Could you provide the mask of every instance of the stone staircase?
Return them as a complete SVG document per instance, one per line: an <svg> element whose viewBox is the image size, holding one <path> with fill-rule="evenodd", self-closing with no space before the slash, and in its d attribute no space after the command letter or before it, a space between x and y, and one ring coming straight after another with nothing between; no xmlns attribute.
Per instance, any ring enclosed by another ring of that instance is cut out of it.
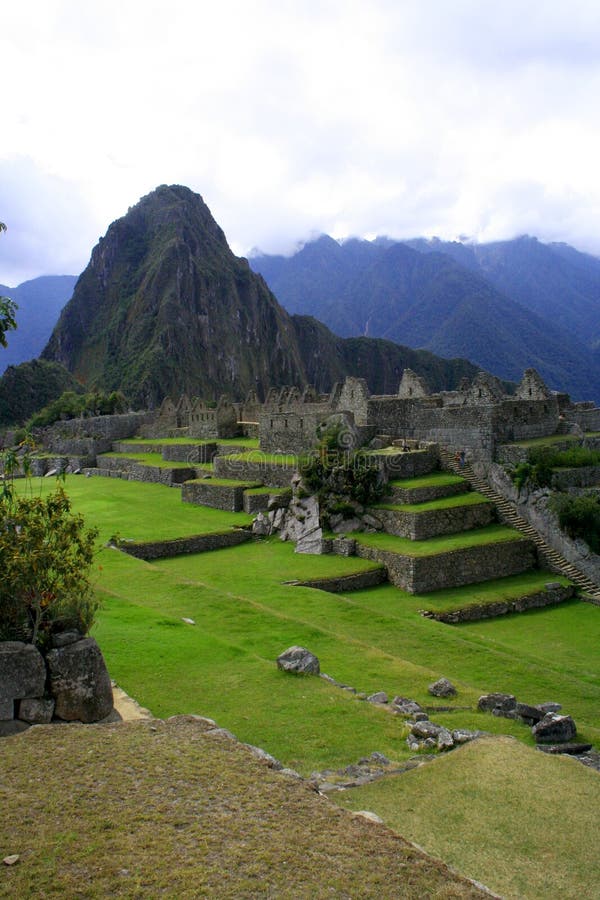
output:
<svg viewBox="0 0 600 900"><path fill-rule="evenodd" d="M568 578L582 590L583 599L600 606L600 586L578 569L547 543L537 530L522 516L517 512L513 504L489 486L489 484L476 474L468 461L462 467L453 454L440 446L439 452L441 467L460 475L466 479L474 490L488 498L496 507L500 520L523 533L535 544L539 552L550 568Z"/></svg>

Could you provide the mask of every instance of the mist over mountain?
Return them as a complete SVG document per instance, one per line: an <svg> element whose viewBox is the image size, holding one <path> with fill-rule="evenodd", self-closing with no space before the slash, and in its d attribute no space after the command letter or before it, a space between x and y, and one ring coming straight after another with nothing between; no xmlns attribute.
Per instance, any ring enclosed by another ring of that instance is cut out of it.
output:
<svg viewBox="0 0 600 900"><path fill-rule="evenodd" d="M485 246L420 239L400 243L381 238L373 242L352 239L341 244L326 235L302 247L293 257L258 255L250 259L253 269L261 273L286 308L316 316L340 336L363 335L379 337L446 356L466 357L504 379L517 380L526 367L535 366L551 388L568 391L574 399L600 399L600 354L594 351L600 327L600 261L564 245L544 245L529 237Z"/></svg>
<svg viewBox="0 0 600 900"><path fill-rule="evenodd" d="M241 400L251 388L263 397L270 386L314 384L320 391L330 390L334 382L348 374L365 376L372 391L396 391L403 367L408 366L428 378L432 390L456 386L463 376L472 376L477 369L465 360L441 360L427 354L379 341L342 341L321 324L302 317L291 317L279 304L262 278L251 270L246 260L233 256L223 233L200 196L185 187L163 185L142 199L111 226L92 252L90 263L80 277L42 355L44 359L62 364L86 389L121 390L136 406L157 406L165 396L177 397L182 393L212 398L222 393Z"/></svg>
<svg viewBox="0 0 600 900"><path fill-rule="evenodd" d="M0 295L9 297L18 304L17 319L18 329L9 333L8 347L0 349L0 375L6 368L37 357L46 345L63 307L72 295L78 277L70 275L42 276L23 283L13 288L0 284Z"/></svg>

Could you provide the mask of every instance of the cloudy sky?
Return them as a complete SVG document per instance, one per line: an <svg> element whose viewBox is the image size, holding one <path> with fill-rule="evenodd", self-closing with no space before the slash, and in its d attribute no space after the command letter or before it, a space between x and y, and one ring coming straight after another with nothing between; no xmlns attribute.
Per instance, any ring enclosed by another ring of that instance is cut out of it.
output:
<svg viewBox="0 0 600 900"><path fill-rule="evenodd" d="M0 18L2 89L0 144L0 218L9 228L0 238L0 283L11 285L41 274L79 274L88 262L91 249L110 223L160 183L183 183L202 194L236 253L246 255L255 246L267 252L287 252L313 234L469 237L483 242L528 233L545 240L562 240L600 256L600 4L595 0L376 0L162 0L21 0L2 4Z"/></svg>

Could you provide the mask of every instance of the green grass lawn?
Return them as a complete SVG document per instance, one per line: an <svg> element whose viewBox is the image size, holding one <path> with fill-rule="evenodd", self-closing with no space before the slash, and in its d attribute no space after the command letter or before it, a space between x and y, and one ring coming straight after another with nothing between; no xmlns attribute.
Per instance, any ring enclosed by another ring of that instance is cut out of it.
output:
<svg viewBox="0 0 600 900"><path fill-rule="evenodd" d="M495 524L476 529L417 541L384 533L369 534L356 532L351 535L361 544L409 556L419 557L442 554L455 550L462 549L494 543L523 539L523 535L519 532L506 526L498 524Z"/></svg>
<svg viewBox="0 0 600 900"><path fill-rule="evenodd" d="M372 508L376 509L379 508L383 509L414 513L422 513L431 511L476 505L490 502L485 496L474 491L454 495L420 503L400 504L393 504L379 503Z"/></svg>

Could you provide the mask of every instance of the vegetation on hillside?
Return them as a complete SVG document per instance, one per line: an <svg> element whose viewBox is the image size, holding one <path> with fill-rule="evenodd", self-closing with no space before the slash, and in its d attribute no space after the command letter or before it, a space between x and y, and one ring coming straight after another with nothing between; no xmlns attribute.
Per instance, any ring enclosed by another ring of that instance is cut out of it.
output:
<svg viewBox="0 0 600 900"><path fill-rule="evenodd" d="M119 390L108 393L97 391L84 394L73 391L65 391L56 399L33 415L27 423L29 427L42 427L50 425L57 421L88 416L108 415L127 412L128 403L124 395Z"/></svg>
<svg viewBox="0 0 600 900"><path fill-rule="evenodd" d="M560 527L572 538L584 540L594 553L600 553L600 498L597 493L587 492L580 495L575 495L559 492L553 495L550 500L550 507L557 515Z"/></svg>
<svg viewBox="0 0 600 900"><path fill-rule="evenodd" d="M59 398L64 391L79 393L83 391L82 387L70 373L60 364L43 360L33 360L16 366L9 366L0 381L0 426L23 426L29 418L41 409Z"/></svg>

